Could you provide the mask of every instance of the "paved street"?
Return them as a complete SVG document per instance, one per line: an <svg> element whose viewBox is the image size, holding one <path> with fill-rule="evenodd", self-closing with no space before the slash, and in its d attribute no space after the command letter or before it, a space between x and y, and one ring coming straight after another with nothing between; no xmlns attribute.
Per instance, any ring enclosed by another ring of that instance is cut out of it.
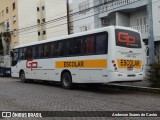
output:
<svg viewBox="0 0 160 120"><path fill-rule="evenodd" d="M132 92L130 91L122 91L110 89L100 89L92 90L94 89L89 89L86 87L81 86L79 87L75 90L66 90L62 88L59 84L48 83L48 84L42 82L30 83L21 83L19 79L5 78L0 78L0 111L148 111L160 111L160 95L158 94ZM118 119L116 120L123 119L130 119L128 118L117 118ZM152 118L140 118L142 119L146 119L150 120ZM97 118L99 119L105 119L107 118ZM138 118L132 118L136 120ZM81 119L85 119L87 118L80 118ZM116 118L109 118L112 119L116 119ZM98 119L96 118L92 118L93 119ZM62 118L58 118L56 119L60 119ZM88 118L87 119L92 119Z"/></svg>

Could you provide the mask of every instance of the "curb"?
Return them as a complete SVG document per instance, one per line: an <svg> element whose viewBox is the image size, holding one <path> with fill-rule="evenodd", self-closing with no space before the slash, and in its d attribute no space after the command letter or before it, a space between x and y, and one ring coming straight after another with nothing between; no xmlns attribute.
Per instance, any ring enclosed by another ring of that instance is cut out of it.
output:
<svg viewBox="0 0 160 120"><path fill-rule="evenodd" d="M155 93L160 93L160 88L154 88L148 87L134 86L125 85L113 84L108 84L107 87L121 89L119 90L124 90L135 91L142 92Z"/></svg>

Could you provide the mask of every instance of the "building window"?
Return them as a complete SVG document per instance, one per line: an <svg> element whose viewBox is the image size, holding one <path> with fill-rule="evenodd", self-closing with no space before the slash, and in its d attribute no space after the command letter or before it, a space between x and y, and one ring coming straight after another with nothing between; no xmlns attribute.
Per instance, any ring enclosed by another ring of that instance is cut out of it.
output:
<svg viewBox="0 0 160 120"><path fill-rule="evenodd" d="M37 7L37 11L40 11L39 7Z"/></svg>
<svg viewBox="0 0 160 120"><path fill-rule="evenodd" d="M13 16L13 23L17 22L16 21L16 16Z"/></svg>
<svg viewBox="0 0 160 120"><path fill-rule="evenodd" d="M85 12L89 11L89 1L86 1L79 4L79 12L82 13L87 13Z"/></svg>
<svg viewBox="0 0 160 120"><path fill-rule="evenodd" d="M43 23L45 23L45 18L42 19Z"/></svg>
<svg viewBox="0 0 160 120"><path fill-rule="evenodd" d="M6 22L6 31L10 31L10 21L9 18Z"/></svg>
<svg viewBox="0 0 160 120"><path fill-rule="evenodd" d="M42 10L45 10L45 6L42 6Z"/></svg>
<svg viewBox="0 0 160 120"><path fill-rule="evenodd" d="M15 2L11 5L13 6L13 10L15 10L16 7Z"/></svg>
<svg viewBox="0 0 160 120"><path fill-rule="evenodd" d="M86 31L91 29L91 24L87 24L89 25L81 26L80 28L80 32Z"/></svg>
<svg viewBox="0 0 160 120"><path fill-rule="evenodd" d="M17 30L15 28L13 32L14 38L17 34Z"/></svg>
<svg viewBox="0 0 160 120"><path fill-rule="evenodd" d="M43 31L43 35L47 34L46 33L46 31Z"/></svg>
<svg viewBox="0 0 160 120"><path fill-rule="evenodd" d="M87 31L87 26L83 26L81 27L80 28L80 32Z"/></svg>
<svg viewBox="0 0 160 120"><path fill-rule="evenodd" d="M6 13L8 13L9 12L9 8L7 7L6 9Z"/></svg>
<svg viewBox="0 0 160 120"><path fill-rule="evenodd" d="M137 26L140 26L148 24L147 23L147 17L145 16L141 17L138 17L137 20Z"/></svg>
<svg viewBox="0 0 160 120"><path fill-rule="evenodd" d="M39 32L41 31L38 31L38 35L39 37L41 33Z"/></svg>
<svg viewBox="0 0 160 120"><path fill-rule="evenodd" d="M37 23L40 24L40 19L37 19Z"/></svg>

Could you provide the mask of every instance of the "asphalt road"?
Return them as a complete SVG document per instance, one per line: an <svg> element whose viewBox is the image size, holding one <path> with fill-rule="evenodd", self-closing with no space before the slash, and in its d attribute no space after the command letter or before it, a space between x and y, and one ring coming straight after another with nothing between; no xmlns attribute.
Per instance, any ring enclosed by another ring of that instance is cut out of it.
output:
<svg viewBox="0 0 160 120"><path fill-rule="evenodd" d="M0 77L0 111L160 111L160 95L158 94L149 93L145 93L126 91L111 89L89 89L88 87L82 86L81 86L74 90L66 90L62 88L59 84L51 83L36 82L32 83L21 83L19 79L5 78ZM82 117L78 118L61 118L57 117L59 118L41 118L44 119L50 119L52 120L57 119L61 120L62 119L67 120L65 119L71 120L69 119L80 120L93 119L97 120L98 119L102 119L106 120L111 119L124 120L133 119L137 120L138 119L144 119L146 120L157 119L159 118L144 117L138 118L140 117L124 117L116 118L118 117L110 118L99 117L85 118ZM14 119L12 118L7 118L10 119ZM26 119L27 120L27 118L23 118ZM17 117L16 120L18 119Z"/></svg>

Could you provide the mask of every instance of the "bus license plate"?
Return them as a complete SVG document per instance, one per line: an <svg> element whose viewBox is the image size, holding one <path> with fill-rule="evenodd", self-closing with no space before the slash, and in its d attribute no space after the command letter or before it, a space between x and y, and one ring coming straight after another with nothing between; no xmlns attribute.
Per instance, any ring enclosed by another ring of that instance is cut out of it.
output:
<svg viewBox="0 0 160 120"><path fill-rule="evenodd" d="M135 77L137 75L134 74L130 74L132 75L126 75L129 77Z"/></svg>

